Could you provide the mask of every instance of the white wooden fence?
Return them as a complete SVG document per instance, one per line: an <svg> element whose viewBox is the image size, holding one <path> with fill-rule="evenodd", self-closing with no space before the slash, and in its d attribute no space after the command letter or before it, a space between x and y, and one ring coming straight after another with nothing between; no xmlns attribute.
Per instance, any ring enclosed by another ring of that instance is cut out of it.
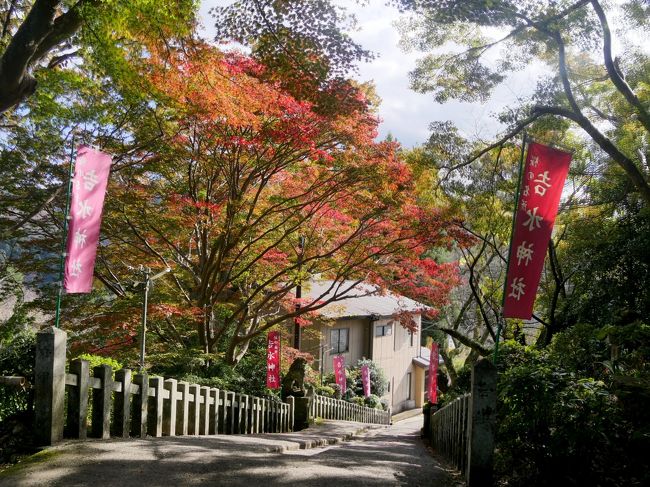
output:
<svg viewBox="0 0 650 487"><path fill-rule="evenodd" d="M310 417L335 420L352 421L367 423L382 424L390 424L391 417L390 412L367 407L345 401L318 395L314 395L311 405Z"/></svg>

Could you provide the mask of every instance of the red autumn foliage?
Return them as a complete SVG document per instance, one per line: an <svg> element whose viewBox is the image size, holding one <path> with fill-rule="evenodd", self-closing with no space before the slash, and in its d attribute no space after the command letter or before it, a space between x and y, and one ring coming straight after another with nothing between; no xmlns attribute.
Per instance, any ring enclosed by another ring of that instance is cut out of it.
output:
<svg viewBox="0 0 650 487"><path fill-rule="evenodd" d="M425 255L430 248L450 247L465 237L445 211L418 205L412 171L402 158L396 142L375 142L378 123L362 90L347 81L319 88L327 93L328 109L318 104L324 98L288 91L281 79L241 54L225 54L211 46L199 44L179 50L158 50L152 47L147 77L158 92L164 134L155 147L156 156L112 182L111 193L121 203L106 215L110 244L105 250L106 262L114 265L150 261L160 268L168 265L174 269L158 292L158 300L166 303L150 310L161 341L186 347L188 334L195 334L203 351L223 351L228 361L238 362L252 338L278 324L296 321L302 326L308 326L323 302L302 300L297 308L293 292L295 283L317 275L332 280L362 279L399 292L435 308L445 303L450 289L458 283L457 264L436 262ZM299 236L307 243L299 249Z"/></svg>

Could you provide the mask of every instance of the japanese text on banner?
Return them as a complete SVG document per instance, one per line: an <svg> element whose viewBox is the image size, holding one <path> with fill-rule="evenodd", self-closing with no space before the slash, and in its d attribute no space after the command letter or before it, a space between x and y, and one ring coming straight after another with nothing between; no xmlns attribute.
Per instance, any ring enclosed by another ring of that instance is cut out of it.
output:
<svg viewBox="0 0 650 487"><path fill-rule="evenodd" d="M508 271L506 281L503 315L507 318L531 319L535 298L543 267L545 256L557 213L560 199L571 161L571 154L537 143L530 143L523 173L510 250Z"/></svg>
<svg viewBox="0 0 650 487"><path fill-rule="evenodd" d="M341 389L343 395L347 389L346 382L345 359L342 355L338 355L333 358L333 364L336 382Z"/></svg>
<svg viewBox="0 0 650 487"><path fill-rule="evenodd" d="M78 146L71 200L70 219L67 240L64 281L64 288L67 293L91 293L97 248L99 241L101 218L109 173L112 160L109 155L85 146Z"/></svg>
<svg viewBox="0 0 650 487"><path fill-rule="evenodd" d="M278 331L272 331L268 333L267 356L267 387L271 389L276 389L280 388L280 335Z"/></svg>

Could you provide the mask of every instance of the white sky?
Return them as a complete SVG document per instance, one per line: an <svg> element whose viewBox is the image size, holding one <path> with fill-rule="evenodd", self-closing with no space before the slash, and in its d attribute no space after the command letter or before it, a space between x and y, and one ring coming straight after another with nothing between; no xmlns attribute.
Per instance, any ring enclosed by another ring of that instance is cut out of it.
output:
<svg viewBox="0 0 650 487"><path fill-rule="evenodd" d="M464 135L471 139L489 140L502 129L493 115L522 97L529 95L533 90L537 81L544 73L544 67L539 63L510 77L496 89L491 99L484 103L462 103L454 101L443 104L436 103L431 95L414 93L408 86L408 74L415 66L419 53L405 53L398 47L399 35L393 23L401 17L396 9L385 6L383 2L375 1L364 7L350 0L336 0L339 4L344 6L357 17L359 30L350 34L356 42L377 55L371 62L360 65L357 77L360 81L373 81L382 102L379 112L381 120L379 139L383 139L389 132L406 147L413 147L426 141L429 135L429 122L452 120ZM202 0L201 5L201 18L205 27L204 32L211 39L213 19L207 13L212 6L230 4L234 0Z"/></svg>
<svg viewBox="0 0 650 487"><path fill-rule="evenodd" d="M490 138L501 129L496 120L490 116L517 99L532 92L541 68L529 69L508 80L496 90L493 97L486 103L464 103L453 101L441 104L435 102L432 95L416 93L409 88L408 73L415 68L416 59L423 54L417 52L405 53L397 46L400 38L394 23L401 17L397 9L386 7L377 2L375 8L370 7L350 9L358 17L360 31L351 33L352 37L365 48L377 53L377 58L371 62L360 66L360 79L364 81L373 80L382 102L379 113L383 121L380 130L380 138L390 132L405 146L410 147L425 142L429 135L429 122L451 120L469 138Z"/></svg>
<svg viewBox="0 0 650 487"><path fill-rule="evenodd" d="M375 60L360 65L357 77L360 81L373 81L378 95L383 100L378 113L381 119L379 138L383 139L389 132L406 147L412 147L426 141L429 135L429 122L441 120L452 120L467 137L488 139L500 130L497 120L489 117L519 97L528 94L534 86L536 77L528 72L520 73L515 80L509 80L496 92L492 100L485 104L450 102L441 105L435 102L431 95L416 93L408 88L408 73L414 68L418 53L405 53L398 47L399 35L393 24L401 16L396 9L384 6L382 2L373 2L370 6L360 7L354 2L347 0L338 1L356 15L358 22L358 30L350 34L356 42L376 54ZM233 0L202 0L201 5L201 18L206 36L211 38L213 20L207 13L212 6L230 4Z"/></svg>

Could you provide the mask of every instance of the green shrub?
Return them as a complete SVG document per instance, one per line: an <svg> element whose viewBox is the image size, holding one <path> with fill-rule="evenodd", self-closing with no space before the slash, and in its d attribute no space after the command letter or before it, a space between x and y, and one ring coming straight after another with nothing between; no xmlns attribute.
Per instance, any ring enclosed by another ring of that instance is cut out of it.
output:
<svg viewBox="0 0 650 487"><path fill-rule="evenodd" d="M383 410L383 406L382 406L380 398L376 395L372 394L371 395L364 399L364 403L366 406L371 408Z"/></svg>
<svg viewBox="0 0 650 487"><path fill-rule="evenodd" d="M609 351L605 342L598 338L598 329L594 326L583 324L578 324L559 334L553 338L549 348L549 359L560 367L573 371L586 377L602 378L604 370L603 363L608 359Z"/></svg>
<svg viewBox="0 0 650 487"><path fill-rule="evenodd" d="M448 388L446 392L439 394L438 399L437 406L441 408L458 397L469 392L470 392L471 382L471 375L472 365L466 363L457 373L457 378L453 387ZM440 376L438 380L441 380ZM446 380L445 376L444 380Z"/></svg>
<svg viewBox="0 0 650 487"><path fill-rule="evenodd" d="M12 338L0 343L0 375L15 376L21 376L26 378L28 382L34 383L34 370L36 337L34 332L28 329L20 332ZM20 389L5 387L0 387L0 422L7 417L31 408L31 393Z"/></svg>
<svg viewBox="0 0 650 487"><path fill-rule="evenodd" d="M86 353L78 356L77 359L85 360L89 362L89 367L90 373L92 376L94 367L102 365L107 365L111 367L114 372L122 368L122 364L116 360L109 357L98 355L90 354Z"/></svg>
<svg viewBox="0 0 650 487"><path fill-rule="evenodd" d="M322 396L333 397L335 392L334 388L331 387L327 385L320 385L315 387L315 393Z"/></svg>
<svg viewBox="0 0 650 487"><path fill-rule="evenodd" d="M243 393L260 397L269 395L275 397L277 393L266 388L266 339L263 335L250 342L249 350L237 365L227 364L220 353L206 353L196 350L184 350L150 356L151 372L170 377L237 393Z"/></svg>
<svg viewBox="0 0 650 487"><path fill-rule="evenodd" d="M363 397L355 396L351 398L350 402L352 402L352 403L360 406L364 406L365 402Z"/></svg>
<svg viewBox="0 0 650 487"><path fill-rule="evenodd" d="M503 370L498 379L498 415L495 460L495 467L502 485L515 486L544 485L640 485L648 481L641 452L647 450L648 438L635 438L634 433L639 428L626 417L621 401L605 382L559 366L557 353L566 348L558 344L549 352L513 345L509 346L499 367ZM583 349L572 352L572 356L563 359L565 365L581 364L574 359L595 345L588 340L576 340L576 330L566 336L570 343L582 343Z"/></svg>
<svg viewBox="0 0 650 487"><path fill-rule="evenodd" d="M381 407L384 411L388 411L390 406L387 399L381 399L380 401Z"/></svg>
<svg viewBox="0 0 650 487"><path fill-rule="evenodd" d="M364 359L358 361L354 369L355 373L353 376L355 380L354 386L355 394L359 396L363 396L363 385L360 370L363 365L368 365L370 374L370 384L371 394L381 397L387 393L388 381L382 369L377 366L377 364L370 360L362 360Z"/></svg>

